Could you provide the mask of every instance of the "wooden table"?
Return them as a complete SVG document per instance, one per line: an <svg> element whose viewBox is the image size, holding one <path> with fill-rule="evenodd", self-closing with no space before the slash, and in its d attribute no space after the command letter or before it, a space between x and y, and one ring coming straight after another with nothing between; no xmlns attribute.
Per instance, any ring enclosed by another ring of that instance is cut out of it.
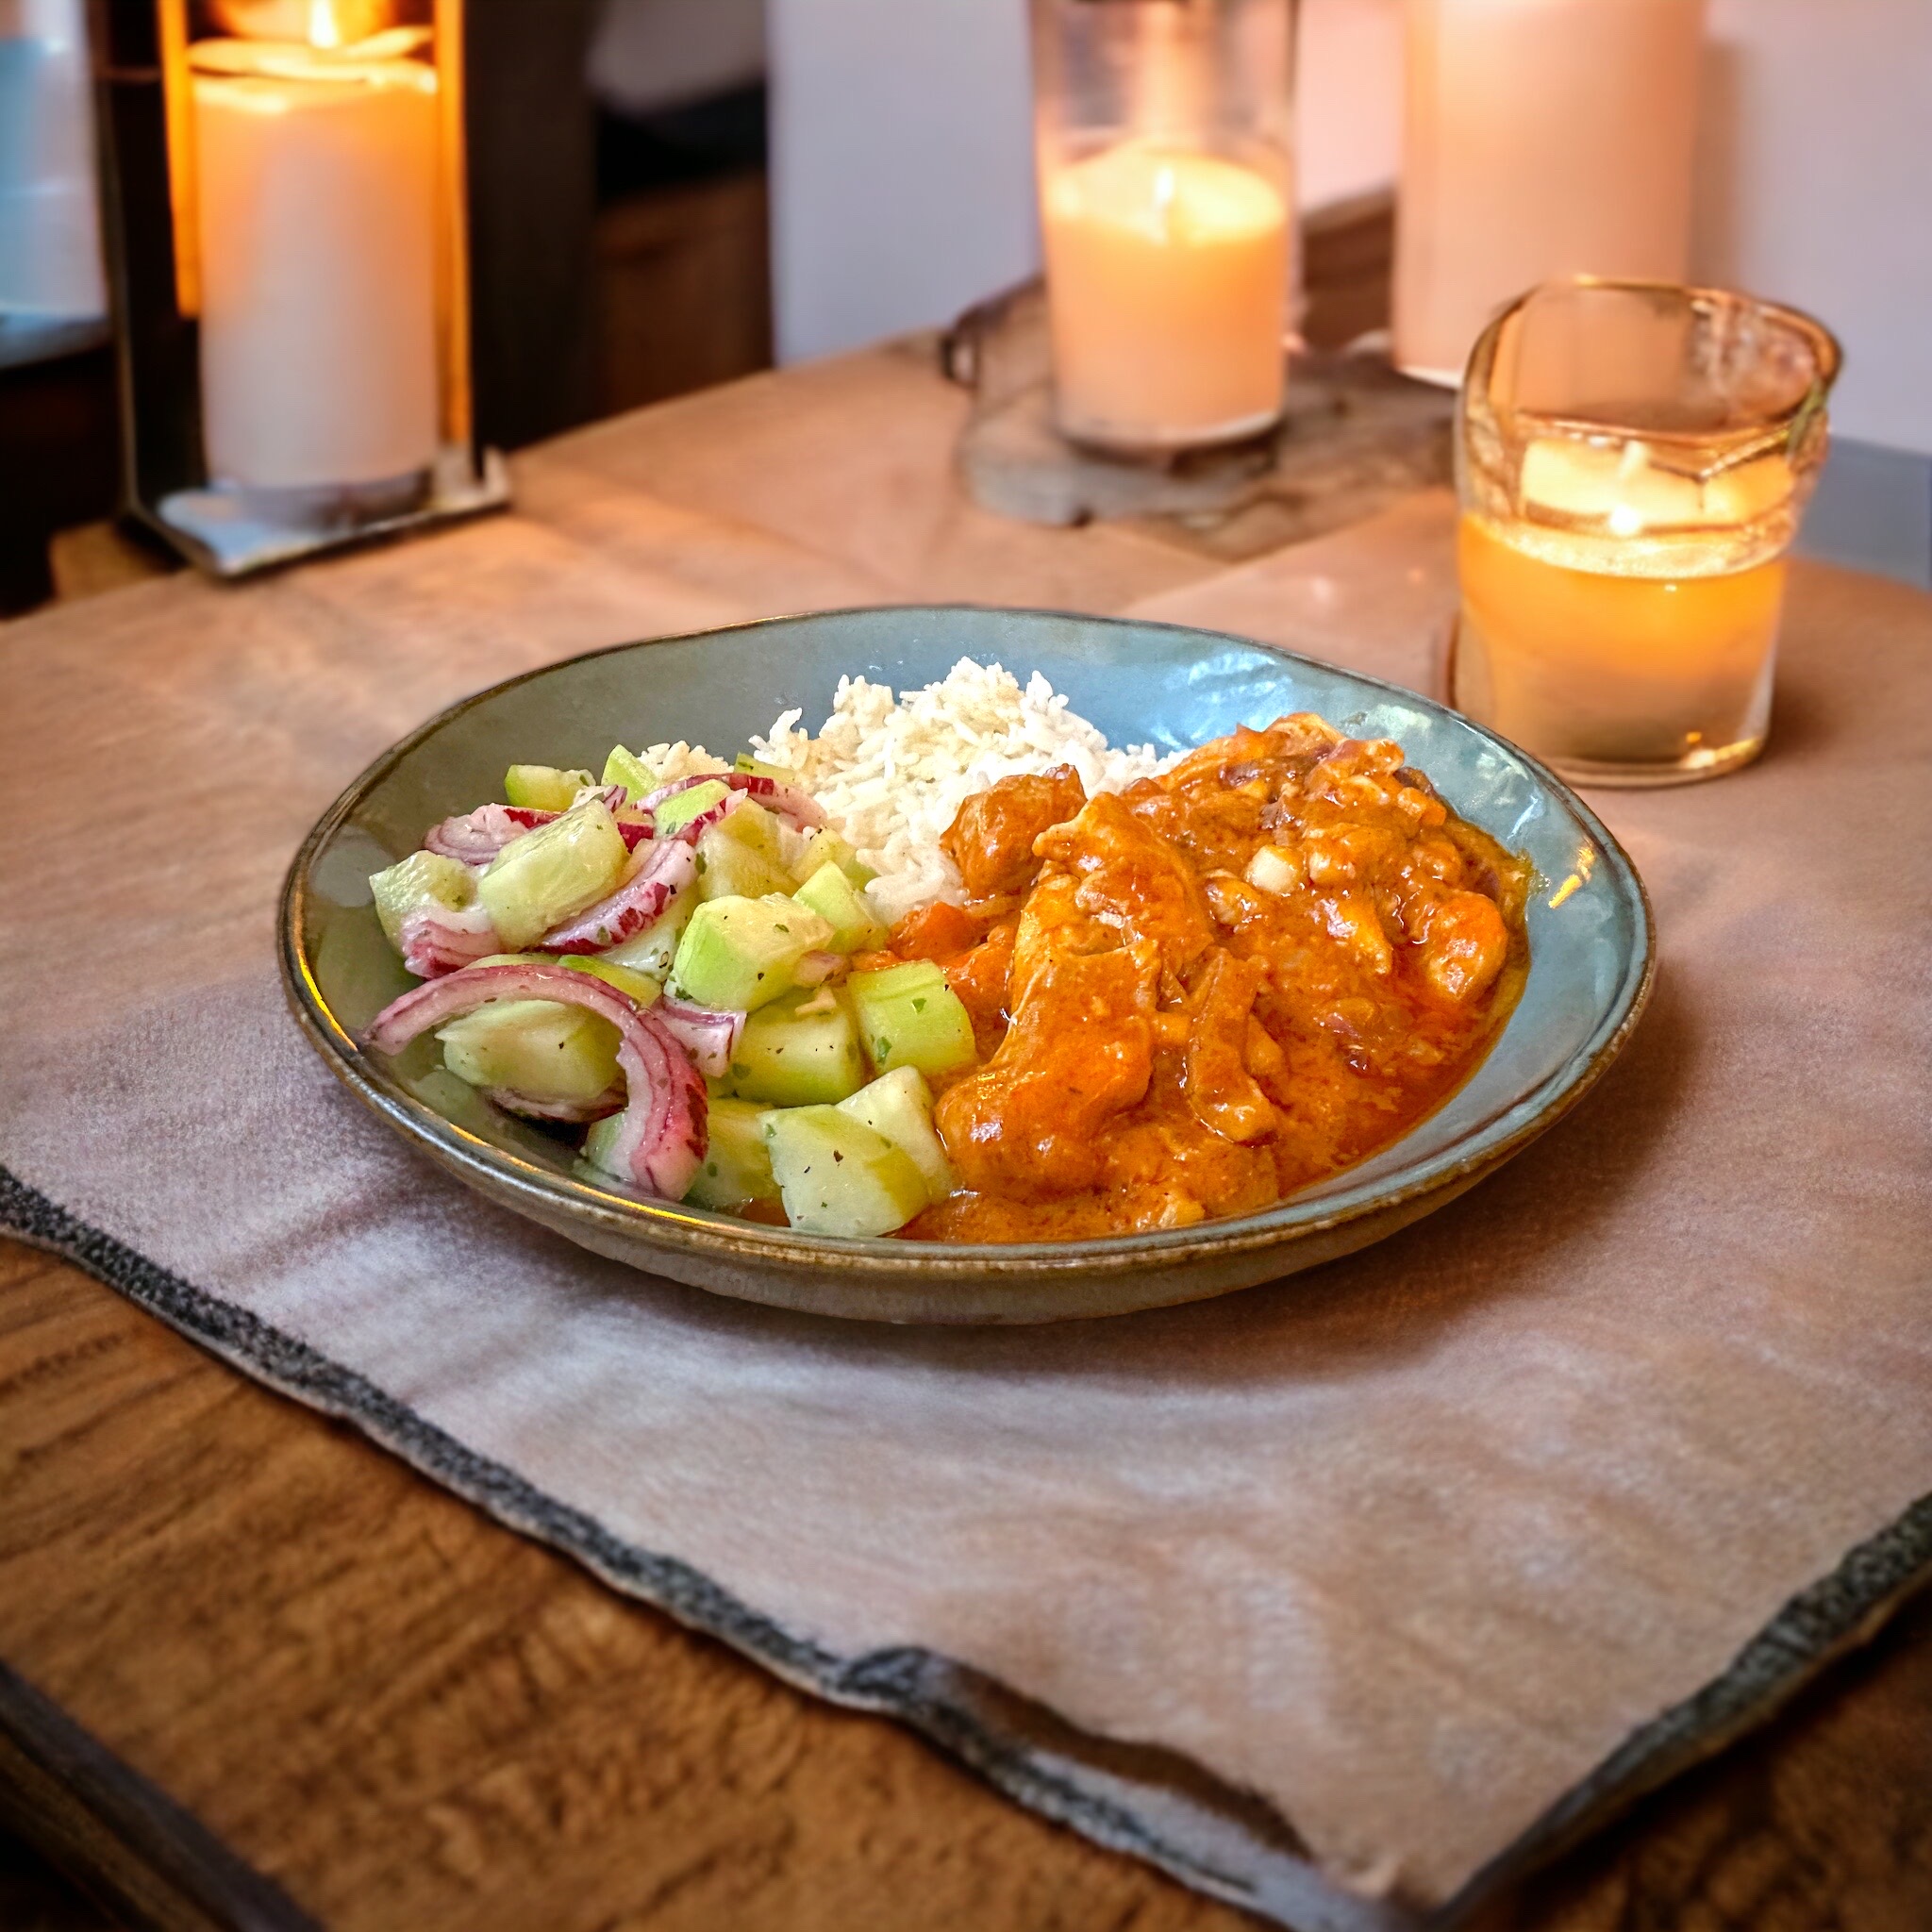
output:
<svg viewBox="0 0 1932 1932"><path fill-rule="evenodd" d="M1235 1928L1244 1918L1015 1808L892 1724L820 1706L493 1524L348 1431L238 1376L71 1267L0 1242L0 1657L50 1705L0 1677L0 1819L104 1891L124 1923L188 1926L292 1924L424 1932L858 1928ZM1116 610L1149 599L1235 609L1256 588L1179 530L1112 525L1057 532L997 522L957 492L948 459L964 407L919 341L684 399L560 441L518 460L514 514L363 562L361 595L475 599L480 623L537 625L551 652L806 607L948 598ZM1932 1607L1921 1605L1757 1738L1674 1787L1496 1913L1497 1922L1541 1928L1918 1932L1932 1923ZM45 649L146 599L236 595L180 581L133 586L32 621ZM38 1876L7 1874L0 1853L0 1926L97 1925ZM291 581L357 616L325 572Z"/></svg>

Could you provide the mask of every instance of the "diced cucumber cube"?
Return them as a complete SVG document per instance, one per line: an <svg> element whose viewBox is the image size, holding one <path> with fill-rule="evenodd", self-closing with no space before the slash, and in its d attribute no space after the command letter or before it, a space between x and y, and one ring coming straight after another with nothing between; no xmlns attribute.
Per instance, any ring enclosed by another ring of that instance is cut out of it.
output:
<svg viewBox="0 0 1932 1932"><path fill-rule="evenodd" d="M708 1139L706 1158L685 1198L690 1204L723 1210L740 1207L755 1200L774 1200L780 1197L761 1124L767 1108L749 1101L724 1098L711 1100L708 1111Z"/></svg>
<svg viewBox="0 0 1932 1932"><path fill-rule="evenodd" d="M611 813L600 799L591 799L508 842L479 879L476 891L506 947L525 948L552 927L602 899L615 887L628 861L627 848Z"/></svg>
<svg viewBox="0 0 1932 1932"><path fill-rule="evenodd" d="M697 844L698 897L708 900L727 897L761 898L773 894L788 894L793 886L788 869L756 844L736 837L730 829L746 808L741 808L702 833Z"/></svg>
<svg viewBox="0 0 1932 1932"><path fill-rule="evenodd" d="M661 986L658 979L604 956L565 956L556 962L570 970L580 972L600 978L624 992L641 1008L648 1008L661 996Z"/></svg>
<svg viewBox="0 0 1932 1932"><path fill-rule="evenodd" d="M580 1008L544 999L495 1002L447 1023L439 1032L446 1068L475 1087L509 1089L533 1100L559 1105L581 1105L595 1101L619 1080L617 1030L609 1022Z"/></svg>
<svg viewBox="0 0 1932 1932"><path fill-rule="evenodd" d="M865 1081L865 1067L851 1012L835 994L797 991L786 995L750 1014L722 1086L729 1094L783 1108L836 1102L855 1093Z"/></svg>
<svg viewBox="0 0 1932 1932"><path fill-rule="evenodd" d="M536 764L513 764L508 770L505 781L505 800L510 806L540 810L562 812L571 808L578 790L592 783L590 772L582 770L565 770Z"/></svg>
<svg viewBox="0 0 1932 1932"><path fill-rule="evenodd" d="M656 835L662 838L678 829L729 795L730 788L721 780L711 779L674 794L655 809Z"/></svg>
<svg viewBox="0 0 1932 1932"><path fill-rule="evenodd" d="M615 1141L624 1129L624 1117L621 1113L601 1118L590 1126L582 1150L585 1158L597 1167L619 1177L628 1183L634 1178L620 1163L613 1150Z"/></svg>
<svg viewBox="0 0 1932 1932"><path fill-rule="evenodd" d="M629 967L660 982L670 975L677 943L699 902L699 893L692 885L680 891L647 928L598 956L608 962Z"/></svg>
<svg viewBox="0 0 1932 1932"><path fill-rule="evenodd" d="M770 778L780 783L795 783L794 774L788 769L763 762L747 753L740 753L734 760L734 767L739 773Z"/></svg>
<svg viewBox="0 0 1932 1932"><path fill-rule="evenodd" d="M883 947L890 932L864 896L834 861L828 859L792 894L796 901L823 916L834 928L829 949L843 954Z"/></svg>
<svg viewBox="0 0 1932 1932"><path fill-rule="evenodd" d="M953 1192L958 1184L934 1124L934 1099L922 1074L914 1067L899 1066L837 1104L839 1110L859 1120L907 1153L920 1171L931 1199L936 1202Z"/></svg>
<svg viewBox="0 0 1932 1932"><path fill-rule="evenodd" d="M601 776L603 786L621 785L625 789L627 802L634 804L658 788L656 774L636 756L619 744L612 748L607 758Z"/></svg>
<svg viewBox="0 0 1932 1932"><path fill-rule="evenodd" d="M782 868L781 823L775 816L751 800L741 797L738 806L709 831L742 844Z"/></svg>
<svg viewBox="0 0 1932 1932"><path fill-rule="evenodd" d="M970 1014L947 984L942 970L934 962L920 960L878 971L854 974L845 984L858 1018L862 1046L874 1070L882 1074L901 1065L910 1065L930 1077L973 1064L976 1052Z"/></svg>
<svg viewBox="0 0 1932 1932"><path fill-rule="evenodd" d="M810 1233L853 1237L881 1236L901 1227L927 1205L927 1187L911 1158L884 1136L832 1106L813 1106L766 1113L763 1130L787 1217L793 1227Z"/></svg>
<svg viewBox="0 0 1932 1932"><path fill-rule="evenodd" d="M400 927L408 912L432 905L453 911L464 910L475 901L475 876L458 860L420 850L395 865L370 876L369 881L379 923L392 946L401 949Z"/></svg>
<svg viewBox="0 0 1932 1932"><path fill-rule="evenodd" d="M832 930L826 921L788 898L776 895L756 899L734 896L709 900L696 908L677 946L673 972L678 989L697 1003L720 1009L754 1009L769 1003L793 985L792 973L806 953L824 947Z"/></svg>
<svg viewBox="0 0 1932 1932"><path fill-rule="evenodd" d="M794 869L795 876L801 881L808 879L825 862L835 863L856 887L865 887L876 877L876 874L860 860L855 848L838 833L826 826L813 831L806 841L804 850Z"/></svg>

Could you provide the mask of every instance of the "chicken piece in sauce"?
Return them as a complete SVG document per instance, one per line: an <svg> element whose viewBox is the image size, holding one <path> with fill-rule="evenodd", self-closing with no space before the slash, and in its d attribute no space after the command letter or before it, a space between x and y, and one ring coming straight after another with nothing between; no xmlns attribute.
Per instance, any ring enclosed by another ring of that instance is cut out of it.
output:
<svg viewBox="0 0 1932 1932"><path fill-rule="evenodd" d="M1063 763L1040 775L1011 775L966 800L940 843L959 870L969 900L980 900L1024 891L1033 881L1041 865L1034 847L1041 834L1078 813L1087 801L1084 787L1074 767Z"/></svg>
<svg viewBox="0 0 1932 1932"><path fill-rule="evenodd" d="M1105 1157L1103 1131L1110 1121L1143 1097L1151 1072L1155 998L1160 960L1153 944L1143 942L1106 952L1060 956L1046 962L993 1057L983 1068L948 1088L938 1103L937 1119L945 1144L967 1187L985 1193L1038 1198L1091 1188L1101 1176Z"/></svg>
<svg viewBox="0 0 1932 1932"><path fill-rule="evenodd" d="M988 1058L941 1093L937 1122L964 1187L908 1227L912 1238L991 1241L1065 1239L1251 1211L1363 1158L1405 1131L1467 1077L1507 1014L1524 972L1525 864L1450 812L1393 742L1353 741L1305 713L1203 745L1163 775L1086 802L1075 780L1051 799L1008 779L962 808L946 842L974 895L1024 894L985 914L986 938L946 962Z"/></svg>
<svg viewBox="0 0 1932 1932"><path fill-rule="evenodd" d="M1249 1068L1249 1017L1256 997L1267 976L1265 966L1254 959L1240 959L1217 947L1205 973L1186 1034L1184 1084L1188 1104L1199 1122L1231 1141L1247 1144L1270 1133L1277 1123L1276 1110Z"/></svg>
<svg viewBox="0 0 1932 1932"><path fill-rule="evenodd" d="M1158 948L1165 974L1177 980L1214 942L1214 929L1200 876L1185 856L1113 794L1103 794L1087 805L1077 817L1042 834L1037 844L1041 858L1072 881L1071 900L1075 910L1118 935L1113 943L1150 941Z"/></svg>

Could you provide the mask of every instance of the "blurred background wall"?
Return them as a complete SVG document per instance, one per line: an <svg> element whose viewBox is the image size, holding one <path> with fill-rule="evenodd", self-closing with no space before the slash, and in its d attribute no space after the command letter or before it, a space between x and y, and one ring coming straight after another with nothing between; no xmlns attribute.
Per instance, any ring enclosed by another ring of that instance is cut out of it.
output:
<svg viewBox="0 0 1932 1932"><path fill-rule="evenodd" d="M941 323L972 299L1035 270L1024 0L771 0L776 340L782 360L832 352L907 326ZM1698 275L1812 308L1842 332L1851 355L1833 411L1846 437L1932 454L1932 220L1924 211L1932 152L1932 0L1711 0L1699 189ZM1400 140L1401 0L1304 0L1297 109L1304 208L1394 185Z"/></svg>
<svg viewBox="0 0 1932 1932"><path fill-rule="evenodd" d="M1932 560L1932 219L1924 210L1932 165L1932 0L1709 0L1694 274L1811 308L1841 335L1848 365L1832 407L1840 445L1808 535L1830 554L1925 578ZM781 361L834 352L908 326L941 325L975 297L1036 271L1024 0L770 0L775 347ZM1393 187L1399 158L1402 0L1304 0L1297 99L1301 205L1308 211Z"/></svg>
<svg viewBox="0 0 1932 1932"><path fill-rule="evenodd" d="M511 449L576 424L784 362L838 352L909 328L942 325L972 303L1037 271L1024 0L470 0L470 135L479 420L487 438ZM1932 224L1923 206L1932 169L1932 0L1709 0L1695 272L1813 309L1841 334L1849 359L1833 408L1840 447L1807 533L1827 553L1932 581ZM1374 324L1386 301L1387 207L1399 161L1403 0L1302 0L1299 199L1314 214L1307 260L1328 289L1324 341ZM51 364L0 369L0 610L47 594L47 534L111 509L114 428L109 358L98 345Z"/></svg>
<svg viewBox="0 0 1932 1932"><path fill-rule="evenodd" d="M769 0L776 344L779 360L795 360L855 346L892 331L942 323L980 297L1037 272L1025 0ZM1303 0L1297 114L1303 208L1324 207L1391 186L1400 125L1401 0Z"/></svg>
<svg viewBox="0 0 1932 1932"><path fill-rule="evenodd" d="M981 296L1029 275L1037 264L1024 0L769 0L775 342L781 361L819 356L898 330L945 321Z"/></svg>

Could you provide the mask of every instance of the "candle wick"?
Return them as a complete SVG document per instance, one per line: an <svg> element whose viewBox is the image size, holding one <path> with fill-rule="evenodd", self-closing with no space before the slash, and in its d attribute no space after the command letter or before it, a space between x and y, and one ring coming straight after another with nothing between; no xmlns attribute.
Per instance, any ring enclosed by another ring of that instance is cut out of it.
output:
<svg viewBox="0 0 1932 1932"><path fill-rule="evenodd" d="M1162 165L1158 171L1154 186L1154 201L1156 215L1164 233L1171 227L1172 211L1177 191L1175 172L1171 165Z"/></svg>

